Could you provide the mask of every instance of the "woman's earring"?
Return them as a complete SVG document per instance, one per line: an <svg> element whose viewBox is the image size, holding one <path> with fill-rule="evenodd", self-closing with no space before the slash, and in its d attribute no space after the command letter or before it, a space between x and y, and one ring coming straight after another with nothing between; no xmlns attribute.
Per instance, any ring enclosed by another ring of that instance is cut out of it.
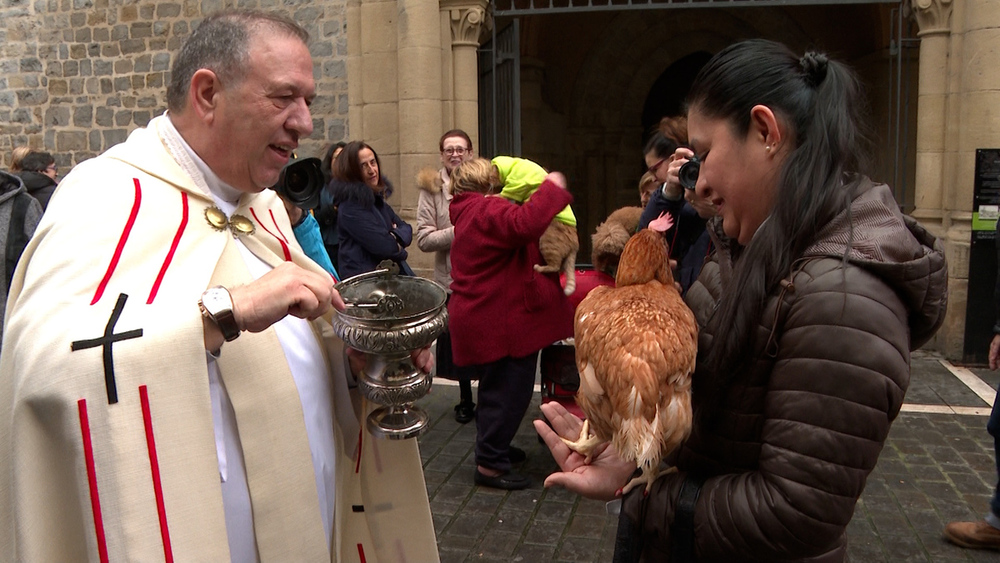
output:
<svg viewBox="0 0 1000 563"><path fill-rule="evenodd" d="M770 151L771 147L770 145L766 145L765 148L766 151Z"/></svg>

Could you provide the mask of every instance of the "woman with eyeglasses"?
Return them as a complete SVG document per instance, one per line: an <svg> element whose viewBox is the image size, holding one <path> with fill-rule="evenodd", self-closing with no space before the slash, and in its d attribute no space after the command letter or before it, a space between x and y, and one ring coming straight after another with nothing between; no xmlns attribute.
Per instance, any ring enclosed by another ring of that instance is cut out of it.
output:
<svg viewBox="0 0 1000 563"><path fill-rule="evenodd" d="M374 270L382 260L390 259L398 265L402 274L414 275L406 261L408 254L406 248L412 243L412 227L397 215L386 200L392 195L392 184L381 174L379 157L371 146L361 141L352 141L346 145L332 166L332 179L328 187L333 195L333 202L338 208L337 228L339 237L338 270L343 279Z"/></svg>
<svg viewBox="0 0 1000 563"><path fill-rule="evenodd" d="M417 181L419 192L417 212L417 245L423 252L435 252L434 280L442 284L451 295L451 265L450 252L454 237L454 227L450 219L449 206L453 196L451 186L451 172L464 161L473 158L473 146L470 136L461 129L454 129L443 134L439 141L441 169L435 170L430 168L419 171ZM437 340L436 353L436 375L448 379L457 379L460 387L460 403L454 407L456 421L464 425L475 418L475 406L471 386L471 374L453 365L450 331L446 330Z"/></svg>
<svg viewBox="0 0 1000 563"><path fill-rule="evenodd" d="M647 142L644 152L644 157L647 167L647 174L652 174L660 184L659 188L654 190L642 213L638 228L642 229L664 212L673 218L673 226L665 233L670 249L670 257L678 263L675 278L685 293L697 278L702 265L710 250L711 244L705 228L707 215L702 215L685 197L685 190L679 182L676 163L691 155L690 150L684 147L687 143L687 119L683 117L662 118L657 130Z"/></svg>

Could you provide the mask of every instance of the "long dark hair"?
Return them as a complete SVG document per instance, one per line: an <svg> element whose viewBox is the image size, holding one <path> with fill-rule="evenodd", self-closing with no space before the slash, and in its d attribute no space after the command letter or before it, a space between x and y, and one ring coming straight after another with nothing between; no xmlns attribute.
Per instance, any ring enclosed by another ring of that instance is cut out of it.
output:
<svg viewBox="0 0 1000 563"><path fill-rule="evenodd" d="M862 131L864 107L859 83L852 70L818 52L809 52L800 58L782 44L763 40L749 40L729 46L711 59L696 77L688 98L688 108L710 118L727 120L737 138L745 138L751 126L751 109L756 105L768 106L788 127L793 148L782 165L771 214L746 248L738 248L741 254L734 267L731 285L725 289L708 328L715 338L705 360L708 370L700 370L693 382L695 403L702 416L711 417L740 373L750 368L759 323L769 294L814 241L822 228L839 213L849 212L853 174L867 169L865 136Z"/></svg>
<svg viewBox="0 0 1000 563"><path fill-rule="evenodd" d="M364 178L361 168L359 156L359 151L366 148L372 151L379 170L379 182L384 188L382 195L384 199L389 199L392 194L392 187L385 177L378 153L369 145L363 141L351 141L345 145L341 153L334 161L332 165L332 176L334 180L339 180L343 182L357 182L364 183Z"/></svg>
<svg viewBox="0 0 1000 563"><path fill-rule="evenodd" d="M324 185L329 183L332 178L332 166L334 153L338 148L343 149L346 145L346 143L342 141L337 142L329 145L324 152L321 161L321 168L324 178Z"/></svg>

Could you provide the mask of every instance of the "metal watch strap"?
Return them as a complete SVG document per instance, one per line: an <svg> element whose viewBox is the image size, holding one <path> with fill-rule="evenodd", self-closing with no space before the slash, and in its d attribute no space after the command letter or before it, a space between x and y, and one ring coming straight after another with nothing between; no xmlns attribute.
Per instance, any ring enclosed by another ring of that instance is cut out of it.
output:
<svg viewBox="0 0 1000 563"><path fill-rule="evenodd" d="M701 479L688 475L682 483L675 509L674 518L671 528L671 561L680 563L696 561L694 535L694 511L703 483Z"/></svg>

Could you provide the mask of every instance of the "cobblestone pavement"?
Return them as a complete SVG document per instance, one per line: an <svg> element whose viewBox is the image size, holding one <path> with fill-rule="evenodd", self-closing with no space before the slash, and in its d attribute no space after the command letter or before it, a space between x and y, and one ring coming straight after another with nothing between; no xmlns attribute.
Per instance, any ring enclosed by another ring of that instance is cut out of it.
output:
<svg viewBox="0 0 1000 563"><path fill-rule="evenodd" d="M848 529L850 561L866 563L912 561L952 562L965 561L1000 562L1000 552L964 550L942 540L942 529L948 521L981 519L997 479L992 440L984 429L1000 375L984 369L955 367L930 354L917 352L913 357L911 381L903 411L894 423L876 469L872 473ZM475 424L461 425L454 420L453 407L458 401L458 390L451 382L435 380L433 392L417 403L429 412L431 428L418 439L442 562L502 561L545 562L602 562L611 561L617 516L607 515L604 503L580 498L562 489L543 489L542 482L556 467L546 447L538 441L529 419L538 417L538 392L513 444L527 451L528 460L517 469L534 481L530 489L508 492L473 485Z"/></svg>

